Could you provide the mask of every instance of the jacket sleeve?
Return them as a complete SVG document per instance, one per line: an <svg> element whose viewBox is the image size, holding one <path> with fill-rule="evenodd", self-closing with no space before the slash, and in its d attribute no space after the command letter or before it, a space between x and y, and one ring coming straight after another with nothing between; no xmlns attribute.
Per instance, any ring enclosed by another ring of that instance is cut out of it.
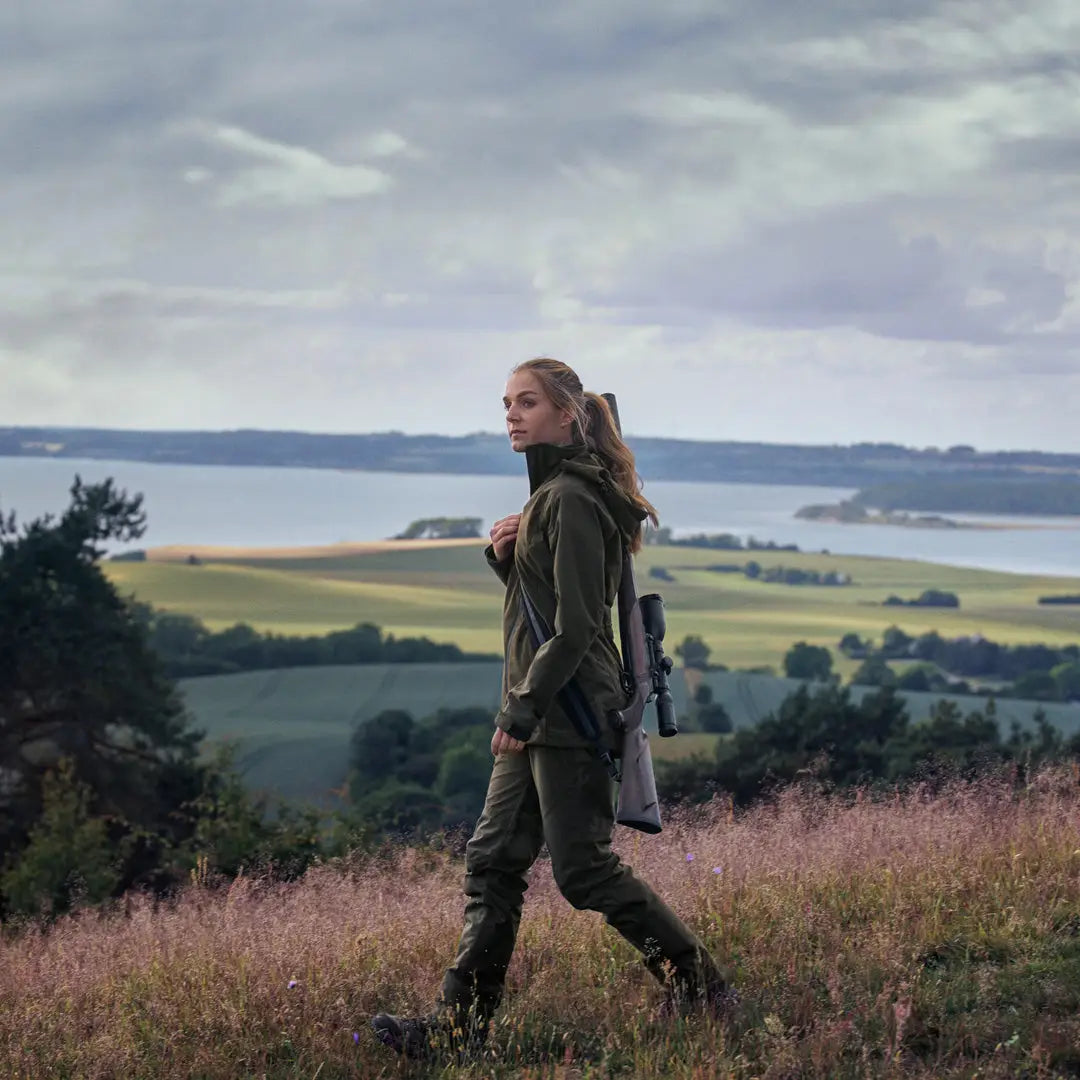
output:
<svg viewBox="0 0 1080 1080"><path fill-rule="evenodd" d="M489 544L484 551L484 556L489 566L496 574L505 586L508 582L509 574L513 563L513 552L501 560L496 558L493 545Z"/></svg>
<svg viewBox="0 0 1080 1080"><path fill-rule="evenodd" d="M574 674L601 628L605 604L605 545L600 506L587 493L570 488L563 491L553 503L546 533L553 557L556 607L552 637L537 650L524 678L510 689L495 722L513 737L526 742L550 707L556 695Z"/></svg>

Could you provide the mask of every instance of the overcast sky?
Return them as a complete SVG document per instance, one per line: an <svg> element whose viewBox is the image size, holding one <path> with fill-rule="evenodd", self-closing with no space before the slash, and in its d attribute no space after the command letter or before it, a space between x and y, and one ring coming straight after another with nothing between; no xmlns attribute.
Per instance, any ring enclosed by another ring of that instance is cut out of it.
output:
<svg viewBox="0 0 1080 1080"><path fill-rule="evenodd" d="M1080 450L1080 8L1074 0L663 0L556 0L534 5L458 0L184 0L30 0L0 7L0 424L222 429L248 427L347 432L501 430L501 395L508 368L531 355L554 355L576 366L589 388L618 392L628 430L638 434L819 443L863 440Z"/></svg>

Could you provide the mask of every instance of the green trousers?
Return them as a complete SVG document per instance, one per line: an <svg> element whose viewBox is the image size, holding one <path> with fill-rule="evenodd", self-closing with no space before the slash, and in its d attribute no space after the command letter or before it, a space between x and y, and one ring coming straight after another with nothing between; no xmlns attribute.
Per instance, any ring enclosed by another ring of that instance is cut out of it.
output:
<svg viewBox="0 0 1080 1080"><path fill-rule="evenodd" d="M457 957L447 972L442 987L442 1004L457 1011L471 1011L476 1020L488 1020L500 1002L520 920L528 872L546 841L555 881L566 900L575 908L599 911L624 938L642 952L646 966L662 982L670 978L686 993L706 993L724 987L724 975L704 946L667 905L610 849L614 822L614 785L603 766L589 749L529 745L523 752L502 754L495 760L482 815L466 848L465 919Z"/></svg>

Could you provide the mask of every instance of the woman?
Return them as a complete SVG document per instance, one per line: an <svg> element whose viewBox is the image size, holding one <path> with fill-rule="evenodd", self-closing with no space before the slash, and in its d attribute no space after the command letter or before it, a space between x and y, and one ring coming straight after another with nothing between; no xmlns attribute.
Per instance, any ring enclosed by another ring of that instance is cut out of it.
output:
<svg viewBox="0 0 1080 1080"><path fill-rule="evenodd" d="M482 1045L490 1019L500 1001L520 918L529 869L546 841L556 884L574 908L596 910L644 955L647 967L669 989L668 1002L682 1008L703 1005L721 1013L733 999L721 970L695 935L611 850L614 813L612 783L593 746L579 734L558 704L557 693L573 676L599 717L628 704L610 618L621 578L623 548L640 549L644 518L657 522L656 510L641 496L632 453L620 437L605 399L585 391L575 372L559 361L543 358L525 362L512 371L503 400L511 448L526 455L531 497L521 513L495 523L485 556L506 587L503 618L504 662L502 701L490 747L495 758L483 812L466 850L465 919L457 957L446 973L438 1006L432 1016L408 1018L379 1014L372 1023L381 1042L410 1057ZM522 588L553 632L549 640L535 649L521 608ZM608 729L607 748L618 751L618 736Z"/></svg>

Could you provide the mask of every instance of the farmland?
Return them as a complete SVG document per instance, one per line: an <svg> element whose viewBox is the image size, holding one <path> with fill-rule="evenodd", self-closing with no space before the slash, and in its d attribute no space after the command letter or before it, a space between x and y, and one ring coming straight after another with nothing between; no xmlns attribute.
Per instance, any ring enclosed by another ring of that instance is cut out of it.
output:
<svg viewBox="0 0 1080 1080"><path fill-rule="evenodd" d="M748 557L733 553L656 546L647 548L637 557L639 590L646 593L658 583L667 604L669 646L691 633L701 635L712 648L712 660L734 669L768 665L779 671L785 651L797 640L833 647L847 630L876 639L892 623L914 636L936 628L945 637L977 633L1005 644L1038 640L1060 645L1080 640L1080 612L1037 605L1039 595L1077 591L1077 579L1000 573L908 561L807 553L754 552L763 569L775 566L849 574L855 584L844 587L791 586L765 583L705 569L712 564ZM176 548L152 550L146 563L106 563L107 572L120 589L156 606L197 616L215 630L243 621L260 630L291 634L320 634L369 621L398 636L425 636L470 650L499 654L502 587L481 559L479 541L380 543L313 549L260 550ZM961 599L960 609L881 608L887 595L916 596L927 588L955 592ZM675 580L651 582L650 569L664 567ZM855 665L836 654L837 669L846 676ZM191 553L201 560L200 566L186 564Z"/></svg>
<svg viewBox="0 0 1080 1080"><path fill-rule="evenodd" d="M706 569L726 553L650 546L638 558L639 590L644 592L659 584L667 601L669 650L687 634L701 634L712 648L712 659L733 668L767 666L780 670L785 651L797 639L832 647L837 667L846 677L855 665L835 651L836 642L848 630L873 638L894 622L913 635L936 629L945 636L978 633L1002 642L1042 641L1063 644L1080 640L1080 612L1037 605L1040 594L1076 591L1076 579L1020 576L902 561L778 552L754 552L761 565L837 571L851 576L855 584L845 587L798 587L763 583ZM316 549L247 550L192 548L152 550L146 562L104 564L119 588L159 607L194 615L216 630L244 621L260 630L291 634L320 634L368 621L398 636L424 635L474 651L498 653L502 587L484 563L476 541L364 544ZM458 665L380 665L264 671L186 680L181 685L197 722L212 742L224 738L237 742L238 759L251 785L293 798L331 804L346 778L348 736L357 722L391 708L406 709L419 719L443 708L498 705L500 665L496 662ZM711 672L705 677L737 726L757 722L798 685L788 680L738 672ZM886 595L916 596L929 587L958 593L960 609L881 608ZM658 758L711 751L716 736L692 735L653 742ZM1068 733L1080 726L1078 706L1049 706L1050 718ZM1000 701L999 714L1004 727L1014 718L1029 724L1034 705ZM909 695L912 718L922 718L940 695ZM671 678L677 709L683 713L689 696L682 670ZM648 575L652 567L664 567L675 580L656 584ZM956 699L965 712L980 701Z"/></svg>

